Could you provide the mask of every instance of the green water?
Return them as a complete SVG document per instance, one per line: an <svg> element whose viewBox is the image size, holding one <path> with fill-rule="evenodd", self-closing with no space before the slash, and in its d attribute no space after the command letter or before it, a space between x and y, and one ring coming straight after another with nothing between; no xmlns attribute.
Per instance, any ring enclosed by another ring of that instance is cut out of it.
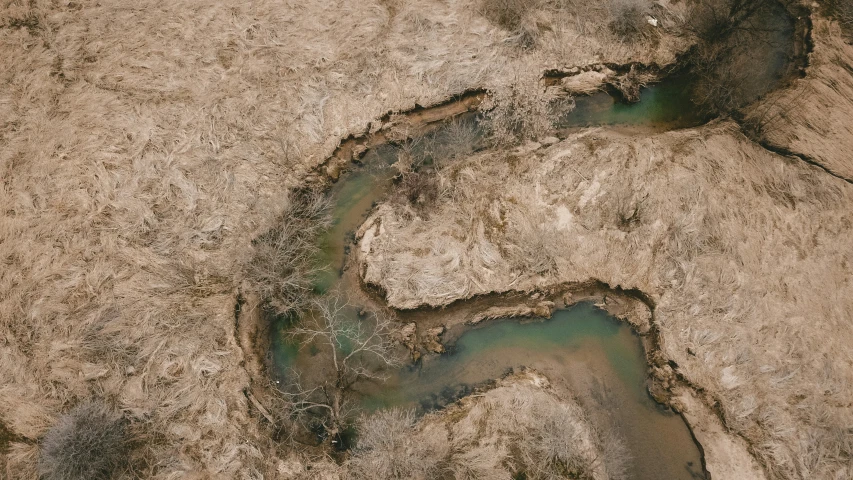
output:
<svg viewBox="0 0 853 480"><path fill-rule="evenodd" d="M604 92L575 98L575 106L573 110L559 116L556 122L557 128L605 126L615 126L644 127L656 131L663 131L700 125L708 121L709 117L701 112L691 101L691 85L689 77L683 75L669 78L660 83L641 89L641 101L633 104L626 104Z"/></svg>
<svg viewBox="0 0 853 480"><path fill-rule="evenodd" d="M689 431L680 417L656 404L646 392L646 364L640 340L627 325L587 302L556 312L550 320L519 320L508 319L490 322L462 333L446 354L428 359L419 367L402 369L383 384L365 384L361 390L365 409L370 410L395 406L412 407L424 411L439 408L471 392L471 387L500 377L512 368L531 367L546 375L554 385L565 385L588 412L599 412L590 416L603 429L613 429L622 437L633 457L631 479L702 479L701 457Z"/></svg>

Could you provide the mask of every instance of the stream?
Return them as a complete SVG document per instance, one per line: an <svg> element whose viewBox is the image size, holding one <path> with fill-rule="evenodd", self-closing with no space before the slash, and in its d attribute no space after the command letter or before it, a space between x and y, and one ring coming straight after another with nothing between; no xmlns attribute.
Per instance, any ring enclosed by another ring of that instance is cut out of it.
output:
<svg viewBox="0 0 853 480"><path fill-rule="evenodd" d="M550 319L500 319L454 332L446 354L427 356L422 362L402 368L385 381L358 385L362 407L367 411L395 406L413 407L422 412L438 409L470 393L472 389L521 367L535 368L575 397L598 424L616 430L624 439L632 455L631 477L637 479L704 479L701 453L683 419L655 401L648 395L647 365L641 340L628 325L587 302L556 311ZM343 272L354 232L363 222L373 207L394 191L397 171L393 166L404 146L386 144L367 150L357 166L349 168L331 188L333 225L323 237L320 264L327 266L314 285L319 294L336 288L345 292L360 288L345 279ZM640 134L698 126L710 120L691 104L691 75L678 74L641 90L641 101L627 106L605 92L575 98L574 110L558 113L555 124L559 131L596 126L625 127ZM312 349L300 349L284 335L290 322L280 318L274 322L269 346L274 377L285 378L291 369L310 368ZM435 150L454 141L454 129L464 128L474 133L469 152L486 147L480 114L468 112L427 135L429 140L407 148L419 150L424 158L441 157ZM771 88L787 68L782 49L766 59L767 69L757 76ZM353 321L359 321L356 307L351 310ZM790 42L791 29L785 28L783 33ZM441 315L440 309L429 315Z"/></svg>

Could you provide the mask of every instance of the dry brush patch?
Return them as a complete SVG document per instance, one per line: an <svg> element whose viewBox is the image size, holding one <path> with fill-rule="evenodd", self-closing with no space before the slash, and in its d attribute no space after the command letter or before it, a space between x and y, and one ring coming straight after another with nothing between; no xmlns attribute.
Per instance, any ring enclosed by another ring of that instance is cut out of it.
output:
<svg viewBox="0 0 853 480"><path fill-rule="evenodd" d="M381 222L382 234L368 223L362 230L374 230L362 261L366 280L382 287L391 305L408 309L422 304L438 305L484 293L543 289L553 285L599 279L613 286L639 289L654 299L663 355L674 362L688 381L709 391L719 402L727 427L747 439L772 478L828 478L850 475L849 435L853 414L845 399L850 397L851 362L846 324L853 307L850 276L853 191L848 184L806 164L767 152L738 134L734 125L722 123L695 131L675 132L642 139L591 129L548 149L518 154L479 154L449 169L440 180L452 186L428 218L399 216L392 206L381 206L375 218Z"/></svg>
<svg viewBox="0 0 853 480"><path fill-rule="evenodd" d="M586 478L619 480L623 478L628 457L618 438L611 432L597 428L572 398L559 398L549 389L547 379L534 372L515 373L499 382L494 388L467 398L441 412L429 415L417 421L411 411L396 409L380 411L363 418L360 424L358 443L347 463L352 478L404 479L409 478L443 478L447 475L458 480L527 478L531 479Z"/></svg>

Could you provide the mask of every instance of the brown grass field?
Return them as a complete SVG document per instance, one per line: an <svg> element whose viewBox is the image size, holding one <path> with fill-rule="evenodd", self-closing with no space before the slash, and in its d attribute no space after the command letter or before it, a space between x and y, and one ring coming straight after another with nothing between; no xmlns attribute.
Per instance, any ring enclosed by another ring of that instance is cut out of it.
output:
<svg viewBox="0 0 853 480"><path fill-rule="evenodd" d="M534 1L515 20L491 15L479 0L203 1L0 0L0 407L0 478L37 479L41 441L63 414L95 397L122 413L137 444L119 478L195 479L336 478L341 468L325 456L298 455L272 437L247 388L260 379L234 323L237 297L253 295L242 268L252 257L252 240L267 231L288 205L288 192L331 155L343 138L365 132L384 114L433 105L474 89L538 88L544 70L605 62L667 65L690 46L663 22L657 34L626 39L608 28L609 8L595 0ZM679 371L718 400L728 429L744 438L770 478L848 478L853 474L851 333L852 185L816 167L763 150L725 122L639 140L603 130L585 131L549 149L520 153L512 163L495 154L478 155L441 174L456 196L439 198L432 222L444 218L460 240L432 247L431 255L416 258L409 250L433 245L438 228L423 219L405 220L389 205L380 210L387 233L375 239L367 277L387 290L391 306L442 304L480 292L528 290L559 282L597 279L642 290L655 299L665 355L679 364ZM803 107L776 116L765 142L798 153L850 179L851 47L839 41L838 24L816 17L814 63L804 79L778 95L805 98ZM666 18L678 19L687 4L660 0Z"/></svg>

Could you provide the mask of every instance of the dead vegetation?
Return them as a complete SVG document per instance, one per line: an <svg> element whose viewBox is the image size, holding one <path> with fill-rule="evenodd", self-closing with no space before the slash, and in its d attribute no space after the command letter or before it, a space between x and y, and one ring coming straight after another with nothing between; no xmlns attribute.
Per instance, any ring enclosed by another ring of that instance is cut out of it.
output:
<svg viewBox="0 0 853 480"><path fill-rule="evenodd" d="M848 43L853 42L853 1L849 0L829 0L824 3L827 14L838 21L845 39Z"/></svg>
<svg viewBox="0 0 853 480"><path fill-rule="evenodd" d="M87 402L76 407L65 415L61 416L57 422L47 433L42 441L39 463L39 472L43 480L103 480L114 478L119 470L128 464L130 441L128 437L124 420L117 414L99 402Z"/></svg>
<svg viewBox="0 0 853 480"><path fill-rule="evenodd" d="M381 411L361 419L358 442L347 464L353 478L399 479L414 478L444 478L448 475L458 480L527 478L533 480L569 478L623 479L629 457L613 432L604 434L592 424L578 405L570 398L559 398L542 386L548 381L531 371L501 380L496 388L467 399L443 412L429 415L418 422L411 411L396 409Z"/></svg>
<svg viewBox="0 0 853 480"><path fill-rule="evenodd" d="M354 479L374 479L403 480L415 478L439 478L446 469L446 457L449 452L448 446L444 440L433 437L419 437L418 419L413 410L394 408L363 417L358 424L358 438L356 447L351 451L351 457L347 462L349 476Z"/></svg>
<svg viewBox="0 0 853 480"><path fill-rule="evenodd" d="M651 26L648 20L652 11L652 2L649 0L609 0L609 6L610 14L612 19L609 24L612 31L619 36L627 40L635 40L651 30Z"/></svg>
<svg viewBox="0 0 853 480"><path fill-rule="evenodd" d="M279 315L287 315L303 310L311 299L314 278L325 266L317 264L316 256L319 250L319 236L331 223L328 199L320 192L304 190L298 190L291 193L288 206L280 215L276 225L253 241L253 255L245 268L245 277L250 283L252 288L260 294L266 305Z"/></svg>
<svg viewBox="0 0 853 480"><path fill-rule="evenodd" d="M330 297L317 299L310 311L304 313L296 325L286 333L304 349L316 350L316 354L312 355L311 366L303 369L295 366L292 384L280 388L281 392L289 402L289 412L293 417L311 413L310 421L319 419L325 438L330 442L339 442L341 433L355 417L359 409L352 397L354 386L359 382L370 380L383 380L389 369L401 366L401 359L396 350L396 344L392 338L392 318L383 312L374 311L367 315L354 315L353 308L341 297L334 295Z"/></svg>
<svg viewBox="0 0 853 480"><path fill-rule="evenodd" d="M492 143L496 145L507 146L547 136L553 131L556 118L552 112L555 110L554 103L560 101L570 102L571 100L563 97L555 90L541 86L538 77L520 76L509 87L493 90L486 106L488 125ZM563 111L571 110L563 107Z"/></svg>
<svg viewBox="0 0 853 480"><path fill-rule="evenodd" d="M693 101L712 115L732 115L770 91L779 79L754 66L780 62L791 56L793 47L789 35L783 34L793 28L781 4L773 0L694 0L681 26L696 44L688 58L693 72L698 78L694 90Z"/></svg>

